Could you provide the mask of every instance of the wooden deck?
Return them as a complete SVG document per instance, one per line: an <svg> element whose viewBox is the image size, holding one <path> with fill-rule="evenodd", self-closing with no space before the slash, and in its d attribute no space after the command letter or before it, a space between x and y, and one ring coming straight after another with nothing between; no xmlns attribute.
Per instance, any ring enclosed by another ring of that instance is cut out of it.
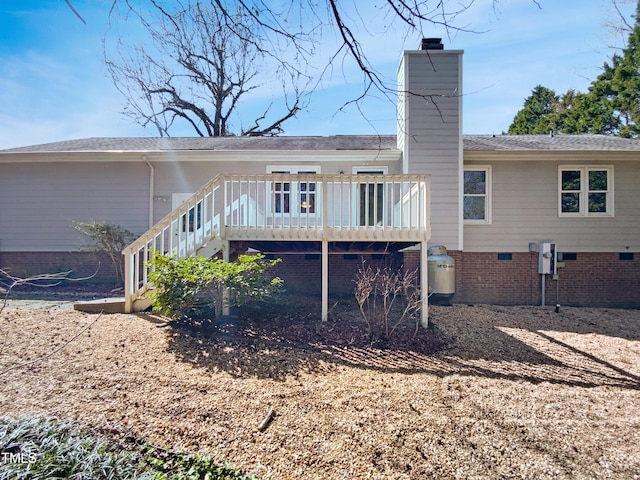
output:
<svg viewBox="0 0 640 480"><path fill-rule="evenodd" d="M246 242L253 245L286 242L290 245L311 242L323 255L323 286L328 280L328 271L325 265L330 243L334 245L353 245L382 243L404 245L421 244L426 251L426 242L430 237L429 177L425 175L311 175L267 174L263 175L219 175L125 249L125 311L132 312L148 287L149 260L155 250L181 258L192 256L212 256L221 251L228 256L230 242Z"/></svg>

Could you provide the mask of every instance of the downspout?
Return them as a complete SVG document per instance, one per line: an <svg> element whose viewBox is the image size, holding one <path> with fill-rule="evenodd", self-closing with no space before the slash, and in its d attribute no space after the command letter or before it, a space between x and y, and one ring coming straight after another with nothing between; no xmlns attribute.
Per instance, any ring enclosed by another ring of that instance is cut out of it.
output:
<svg viewBox="0 0 640 480"><path fill-rule="evenodd" d="M149 169L149 209L148 228L151 229L154 223L154 182L155 172L154 168L150 162L148 161L146 156L143 156L142 158L144 162L145 162Z"/></svg>

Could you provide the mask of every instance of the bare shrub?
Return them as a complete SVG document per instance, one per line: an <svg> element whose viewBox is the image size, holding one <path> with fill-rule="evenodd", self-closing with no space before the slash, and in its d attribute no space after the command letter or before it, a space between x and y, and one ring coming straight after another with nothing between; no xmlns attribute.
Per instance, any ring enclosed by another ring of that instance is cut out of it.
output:
<svg viewBox="0 0 640 480"><path fill-rule="evenodd" d="M111 260L116 274L117 280L121 286L124 282L124 258L121 251L126 247L128 243L137 236L125 228L119 225L90 221L92 222L74 222L74 228L84 235L86 243L86 250L96 253L105 252Z"/></svg>
<svg viewBox="0 0 640 480"><path fill-rule="evenodd" d="M418 284L418 270L406 271L389 267L373 269L363 263L356 274L354 294L362 316L367 325L369 338L371 342L388 339L405 321L412 319L415 323L415 335L419 325L421 302L421 296Z"/></svg>
<svg viewBox="0 0 640 480"><path fill-rule="evenodd" d="M38 274L27 277L19 277L11 274L8 270L0 269L0 292L4 294L2 302L0 305L0 312L1 314L7 304L10 295L13 289L20 286L25 285L42 288L55 287L65 282L77 282L89 280L97 275L97 270L91 276L80 278L71 278L72 271L43 274Z"/></svg>

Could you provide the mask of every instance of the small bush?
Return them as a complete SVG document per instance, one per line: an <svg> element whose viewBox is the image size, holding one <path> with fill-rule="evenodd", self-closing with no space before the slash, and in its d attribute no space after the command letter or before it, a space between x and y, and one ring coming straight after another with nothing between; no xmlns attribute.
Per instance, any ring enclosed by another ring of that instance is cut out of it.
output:
<svg viewBox="0 0 640 480"><path fill-rule="evenodd" d="M419 314L421 306L421 292L417 285L418 271L403 271L387 267L374 270L363 263L356 275L354 292L362 317L367 325L369 338L371 342L388 339L401 324L410 319L415 321L415 329L416 333L419 323Z"/></svg>
<svg viewBox="0 0 640 480"><path fill-rule="evenodd" d="M240 255L237 262L226 262L220 259L212 259L201 257L195 257L178 260L172 257L155 252L151 264L152 270L148 276L154 287L150 294L153 310L172 318L198 315L198 308L208 310L212 305L218 317L223 307L223 290L228 289L230 296L229 301L240 306L249 299L261 299L273 294L281 288L282 280L277 277L268 280L265 272L281 260L266 260L263 255Z"/></svg>
<svg viewBox="0 0 640 480"><path fill-rule="evenodd" d="M156 447L144 442L111 439L81 427L76 422L26 417L0 418L0 480L47 480L55 478L71 478L79 480L126 479L151 480L200 480L206 478L213 480L255 480L255 476L245 476L238 470L217 464L209 457L181 453Z"/></svg>
<svg viewBox="0 0 640 480"><path fill-rule="evenodd" d="M92 221L90 222L74 222L74 228L85 236L87 250L95 253L104 252L110 257L119 283L124 283L124 259L122 252L129 242L135 238L134 234L120 225L116 225Z"/></svg>
<svg viewBox="0 0 640 480"><path fill-rule="evenodd" d="M214 282L214 274L211 260L203 257L192 257L181 260L155 252L151 262L152 270L149 274L149 280L153 283L154 287L150 294L153 310L172 318L179 318L188 314L193 310L196 300L196 296Z"/></svg>

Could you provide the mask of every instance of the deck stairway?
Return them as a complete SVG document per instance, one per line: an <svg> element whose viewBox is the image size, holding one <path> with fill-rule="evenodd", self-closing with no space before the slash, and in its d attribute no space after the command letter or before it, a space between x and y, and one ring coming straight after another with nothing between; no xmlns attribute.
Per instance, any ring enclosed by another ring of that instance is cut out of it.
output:
<svg viewBox="0 0 640 480"><path fill-rule="evenodd" d="M283 242L314 242L322 247L323 259L323 278L328 275L328 263L326 257L330 244L339 242L343 245L351 243L421 244L425 247L430 235L429 181L428 175L375 175L266 174L262 175L219 175L122 251L125 257L125 312L139 311L149 306L143 295L150 288L148 262L156 250L180 259L192 256L212 256L219 253L228 260L232 244L255 245ZM327 285L327 277L323 279L323 285Z"/></svg>

